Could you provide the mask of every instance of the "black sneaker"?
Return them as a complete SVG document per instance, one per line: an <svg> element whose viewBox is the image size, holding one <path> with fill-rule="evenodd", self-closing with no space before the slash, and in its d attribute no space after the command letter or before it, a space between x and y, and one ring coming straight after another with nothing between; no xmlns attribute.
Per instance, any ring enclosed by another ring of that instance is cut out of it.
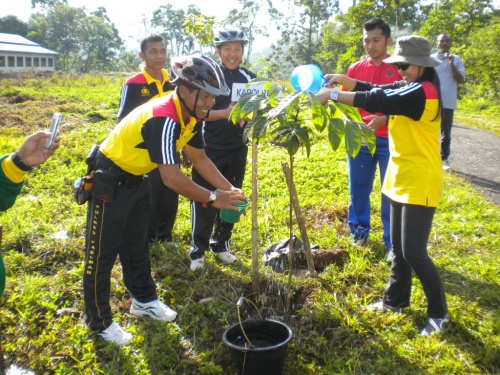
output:
<svg viewBox="0 0 500 375"><path fill-rule="evenodd" d="M425 336L431 336L435 334L440 334L445 326L446 325L448 324L450 320L448 315L445 316L445 317L441 319L429 318L427 325L421 330L420 335Z"/></svg>

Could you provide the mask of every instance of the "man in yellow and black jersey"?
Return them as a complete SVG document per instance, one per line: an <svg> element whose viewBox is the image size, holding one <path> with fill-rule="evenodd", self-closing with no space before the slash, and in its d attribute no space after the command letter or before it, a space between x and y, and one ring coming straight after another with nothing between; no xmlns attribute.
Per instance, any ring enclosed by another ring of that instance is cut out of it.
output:
<svg viewBox="0 0 500 375"><path fill-rule="evenodd" d="M117 120L119 122L135 108L149 101L167 94L174 89L167 71L164 67L167 62L167 47L165 39L161 35L153 34L143 39L140 44L139 56L143 61L144 65L141 72L127 79L122 86ZM178 209L179 197L177 193L162 183L158 168L147 175L152 191L152 207L149 224L149 235L150 241L171 242L173 238L173 228ZM185 167L190 167L191 161L184 148L182 162Z"/></svg>
<svg viewBox="0 0 500 375"><path fill-rule="evenodd" d="M151 100L164 95L173 90L174 88L170 82L170 78L168 73L164 67L167 62L167 48L165 39L161 35L153 34L141 40L140 47L139 57L143 60L144 64L140 72L127 79L123 84L121 90L119 107L117 117L117 122L119 122L135 108Z"/></svg>
<svg viewBox="0 0 500 375"><path fill-rule="evenodd" d="M158 168L163 183L189 199L208 203L215 207L238 210L232 205L245 202L241 189L234 188L205 155L199 120L207 117L218 95L228 95L229 92L220 69L214 61L204 56L185 56L172 59L172 69L176 76L172 83L176 88L172 93L153 100L135 109L120 122L102 144L94 162L95 170L87 214L85 270L83 280L86 324L103 339L119 345L128 344L133 337L113 321L109 300L111 271L118 255L121 263L124 282L132 297L131 314L161 321L173 321L178 314L157 299L156 286L152 278L149 256L148 224L151 207L151 193L147 181L147 174ZM210 191L198 185L179 170L179 151L185 146L188 150L194 166L217 190Z"/></svg>

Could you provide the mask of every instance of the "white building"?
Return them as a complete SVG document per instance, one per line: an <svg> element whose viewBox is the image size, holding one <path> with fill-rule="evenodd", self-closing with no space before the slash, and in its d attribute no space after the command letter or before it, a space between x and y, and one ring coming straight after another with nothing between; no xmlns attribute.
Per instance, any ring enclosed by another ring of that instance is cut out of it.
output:
<svg viewBox="0 0 500 375"><path fill-rule="evenodd" d="M42 47L38 44L18 35L2 33L0 33L0 73L18 73L29 70L36 73L43 72L55 72L55 58L58 53Z"/></svg>

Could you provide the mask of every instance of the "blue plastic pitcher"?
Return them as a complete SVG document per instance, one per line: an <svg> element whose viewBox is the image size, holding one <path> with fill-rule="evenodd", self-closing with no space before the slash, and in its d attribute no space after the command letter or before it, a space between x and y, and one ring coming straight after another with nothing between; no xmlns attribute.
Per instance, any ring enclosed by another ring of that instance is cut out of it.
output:
<svg viewBox="0 0 500 375"><path fill-rule="evenodd" d="M322 87L327 83L320 68L312 63L307 65L303 65L296 67L293 71L290 79L292 87L297 91L307 91L312 93L316 93Z"/></svg>

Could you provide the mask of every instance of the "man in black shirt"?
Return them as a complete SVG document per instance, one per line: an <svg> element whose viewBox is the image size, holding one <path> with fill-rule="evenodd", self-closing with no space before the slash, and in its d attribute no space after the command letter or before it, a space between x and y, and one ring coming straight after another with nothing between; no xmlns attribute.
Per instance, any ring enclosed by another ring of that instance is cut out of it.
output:
<svg viewBox="0 0 500 375"><path fill-rule="evenodd" d="M216 97L216 102L209 115L205 120L204 130L205 152L225 178L236 188L242 187L245 172L248 147L242 140L245 122L234 124L228 120L231 111L235 104L232 100L232 95ZM189 253L191 258L191 270L204 268L204 252L210 248L225 263L233 263L237 258L230 253L231 234L234 225L220 220L220 210L200 202L191 201L191 226L193 231L191 245ZM244 85L257 76L245 68L240 67L244 52L244 47L248 41L242 31L234 29L219 30L215 38L216 53L221 58L221 67L227 84L233 93L238 84ZM192 178L194 182L206 188L214 188L193 168Z"/></svg>

